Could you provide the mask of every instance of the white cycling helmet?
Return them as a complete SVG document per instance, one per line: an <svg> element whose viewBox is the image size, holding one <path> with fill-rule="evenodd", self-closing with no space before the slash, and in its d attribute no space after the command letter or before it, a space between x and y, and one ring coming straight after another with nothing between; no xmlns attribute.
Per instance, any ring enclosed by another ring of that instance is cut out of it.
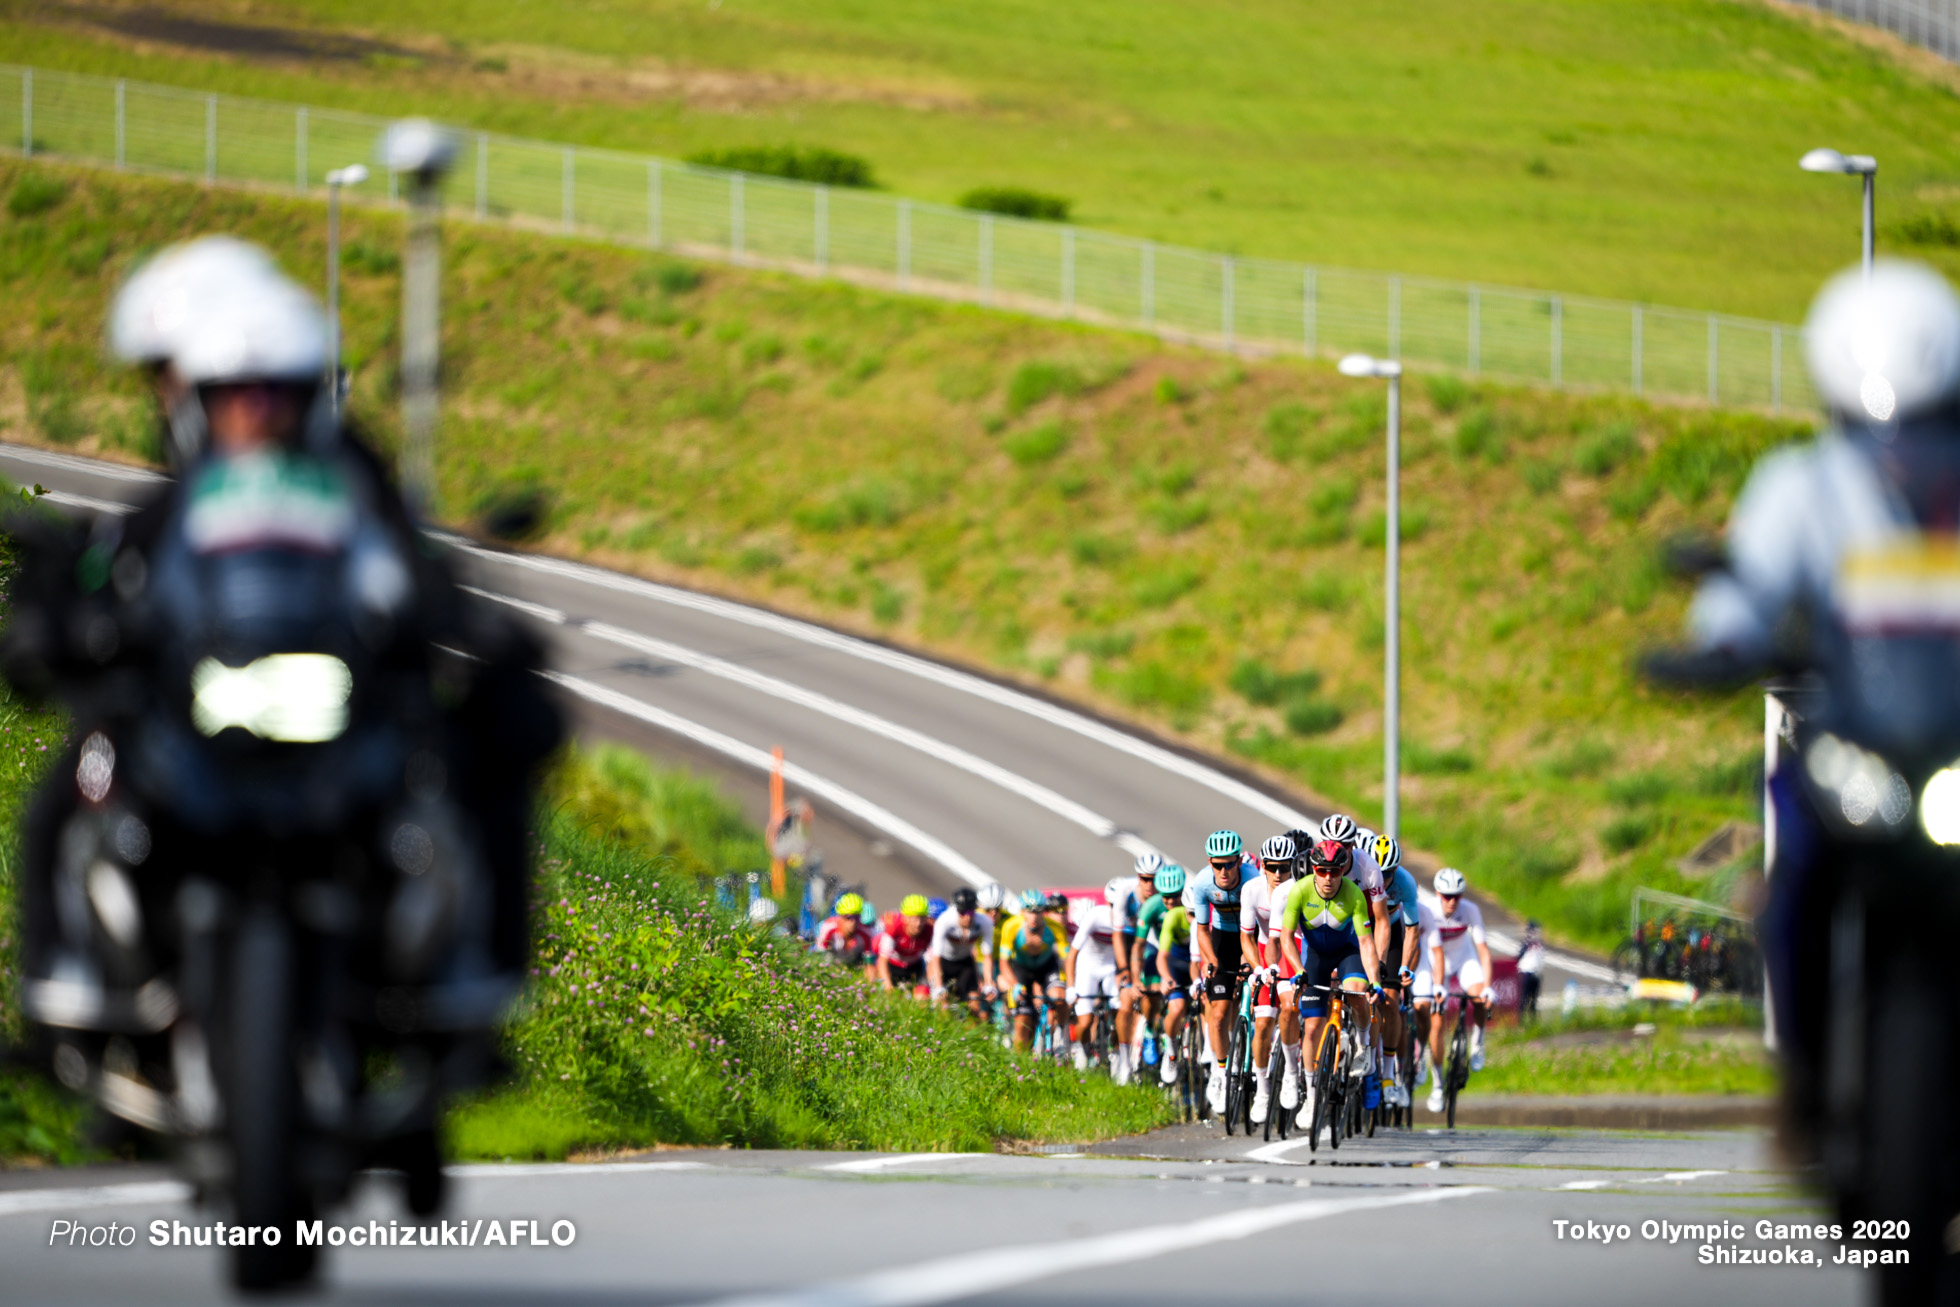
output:
<svg viewBox="0 0 1960 1307"><path fill-rule="evenodd" d="M1433 881L1434 890L1438 895L1459 896L1467 891L1467 880L1461 872L1453 868L1445 867L1437 872Z"/></svg>
<svg viewBox="0 0 1960 1307"><path fill-rule="evenodd" d="M1163 867L1165 861L1161 854L1153 850L1148 850L1136 857L1133 867L1133 874L1138 877L1153 876Z"/></svg>
<svg viewBox="0 0 1960 1307"><path fill-rule="evenodd" d="M1356 824L1352 818L1344 814L1337 813L1329 816L1321 822L1319 835L1320 839L1331 840L1345 843L1351 841L1355 833Z"/></svg>
<svg viewBox="0 0 1960 1307"><path fill-rule="evenodd" d="M1833 278L1814 301L1805 328L1805 344L1811 374L1822 402L1833 414L1857 423L1897 421L1936 408L1960 394L1960 300L1939 273L1920 263L1889 259L1876 261L1868 282L1860 269L1849 269Z"/></svg>
<svg viewBox="0 0 1960 1307"><path fill-rule="evenodd" d="M212 235L169 247L144 262L125 281L111 304L107 329L109 353L126 364L142 366L172 361L186 330L204 312L227 297L284 280L269 254L259 247L230 236Z"/></svg>
<svg viewBox="0 0 1960 1307"><path fill-rule="evenodd" d="M1111 905L1119 904L1132 888L1132 878L1118 876L1108 881L1104 888L1105 902Z"/></svg>
<svg viewBox="0 0 1960 1307"><path fill-rule="evenodd" d="M779 914L779 905L769 898L758 898L749 904L748 915L751 922L758 925L763 925L773 921Z"/></svg>
<svg viewBox="0 0 1960 1307"><path fill-rule="evenodd" d="M1366 850L1371 851L1377 833L1369 828L1358 826L1349 841L1357 850Z"/></svg>
<svg viewBox="0 0 1960 1307"><path fill-rule="evenodd" d="M1296 846L1289 836L1282 834L1268 837L1261 846L1260 856L1262 862L1290 862L1296 855Z"/></svg>
<svg viewBox="0 0 1960 1307"><path fill-rule="evenodd" d="M178 335L171 370L190 389L173 403L168 420L179 461L188 463L199 457L208 442L209 427L199 387L252 382L315 386L309 411L302 416L298 436L311 451L324 452L336 441L338 429L325 379L330 338L325 315L310 294L281 277L249 285L236 285L212 299Z"/></svg>
<svg viewBox="0 0 1960 1307"><path fill-rule="evenodd" d="M1005 889L994 881L980 887L977 892L977 905L980 909L991 913L998 910L1005 901Z"/></svg>

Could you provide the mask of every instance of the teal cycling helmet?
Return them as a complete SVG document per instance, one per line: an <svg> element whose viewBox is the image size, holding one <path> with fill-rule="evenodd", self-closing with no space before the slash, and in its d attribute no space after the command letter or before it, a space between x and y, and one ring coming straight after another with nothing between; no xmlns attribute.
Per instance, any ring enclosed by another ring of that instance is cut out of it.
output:
<svg viewBox="0 0 1960 1307"><path fill-rule="evenodd" d="M1047 902L1047 895L1041 890L1032 888L1023 891L1018 898L1022 911L1029 913L1038 913L1045 909Z"/></svg>
<svg viewBox="0 0 1960 1307"><path fill-rule="evenodd" d="M1205 849L1207 858L1220 858L1236 856L1242 854L1243 846L1241 838L1237 832L1227 829L1213 832L1206 840Z"/></svg>
<svg viewBox="0 0 1960 1307"><path fill-rule="evenodd" d="M1168 899L1177 897L1185 889L1186 873L1180 865L1174 863L1166 862L1158 869L1154 883L1157 892Z"/></svg>

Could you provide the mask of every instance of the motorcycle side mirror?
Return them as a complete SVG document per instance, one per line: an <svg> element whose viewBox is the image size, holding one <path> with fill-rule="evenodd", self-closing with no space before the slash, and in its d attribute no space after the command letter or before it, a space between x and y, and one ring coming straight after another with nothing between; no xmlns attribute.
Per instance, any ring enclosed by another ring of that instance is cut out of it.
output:
<svg viewBox="0 0 1960 1307"><path fill-rule="evenodd" d="M1725 547L1719 540L1697 533L1676 535L1662 546L1662 560L1664 568L1670 575L1682 580L1697 580L1712 574L1726 572L1729 568L1729 559Z"/></svg>

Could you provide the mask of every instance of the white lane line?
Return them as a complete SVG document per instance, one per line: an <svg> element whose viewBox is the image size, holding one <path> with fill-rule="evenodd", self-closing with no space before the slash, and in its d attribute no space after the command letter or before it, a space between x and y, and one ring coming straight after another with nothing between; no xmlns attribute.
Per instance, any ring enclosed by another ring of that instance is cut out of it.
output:
<svg viewBox="0 0 1960 1307"><path fill-rule="evenodd" d="M784 778L924 854L964 881L980 888L996 880L955 849L881 806L794 763L784 763ZM584 699L690 739L756 769L766 771L774 765L773 756L766 750L748 745L718 731L594 683L560 673L546 672L544 677Z"/></svg>
<svg viewBox="0 0 1960 1307"><path fill-rule="evenodd" d="M45 1211L62 1211L116 1205L179 1203L190 1200L193 1191L189 1185L174 1180L62 1189L46 1189L0 1192L0 1216Z"/></svg>
<svg viewBox="0 0 1960 1307"><path fill-rule="evenodd" d="M827 716L939 760L988 781L1083 828L1102 839L1113 841L1133 856L1162 852L1141 838L1120 830L1114 821L1022 775L934 737L833 698L721 658L601 622L580 622L578 629L602 640L714 676Z"/></svg>
<svg viewBox="0 0 1960 1307"><path fill-rule="evenodd" d="M1667 1173L1658 1177L1648 1177L1638 1182L1650 1183L1673 1182L1678 1183L1703 1178L1719 1176L1727 1174L1725 1170L1692 1170Z"/></svg>
<svg viewBox="0 0 1960 1307"><path fill-rule="evenodd" d="M509 606L547 624L564 625L568 615L558 609L468 585L458 585L463 591L491 601Z"/></svg>
<svg viewBox="0 0 1960 1307"><path fill-rule="evenodd" d="M166 476L150 470L43 450L15 444L0 445L0 458L9 458L32 464L139 483L157 483L171 480Z"/></svg>
<svg viewBox="0 0 1960 1307"><path fill-rule="evenodd" d="M1606 1180L1581 1180L1569 1182L1556 1187L1560 1190L1581 1191L1600 1189L1607 1186L1610 1182Z"/></svg>
<svg viewBox="0 0 1960 1307"><path fill-rule="evenodd" d="M573 1174L595 1176L648 1172L671 1172L707 1169L709 1164L689 1161L660 1162L570 1163L499 1163L452 1165L445 1169L450 1176L463 1179L483 1177L558 1175Z"/></svg>
<svg viewBox="0 0 1960 1307"><path fill-rule="evenodd" d="M773 1293L763 1293L715 1300L710 1307L919 1307L983 1295L1058 1275L1137 1261L1256 1235L1292 1224L1360 1212L1434 1203L1495 1191L1484 1187L1461 1187L1385 1196L1289 1203L1095 1237L1034 1245L1020 1244L965 1253L848 1280Z"/></svg>
<svg viewBox="0 0 1960 1307"><path fill-rule="evenodd" d="M62 491L50 490L38 497L54 503L114 515L123 515L135 511L132 505Z"/></svg>
<svg viewBox="0 0 1960 1307"><path fill-rule="evenodd" d="M729 601L558 559L487 549L456 535L442 537L455 547L494 563L500 562L696 611L772 632L888 667L1029 715L1150 763L1235 800L1286 826L1318 832L1318 822L1286 803L1195 760L1067 709L976 675L808 623Z"/></svg>
<svg viewBox="0 0 1960 1307"><path fill-rule="evenodd" d="M1298 1148L1307 1146L1310 1141L1307 1135L1303 1134L1296 1138L1255 1148L1246 1154L1246 1159L1276 1165L1299 1165L1286 1159L1284 1155Z"/></svg>
<svg viewBox="0 0 1960 1307"><path fill-rule="evenodd" d="M969 1154L930 1152L858 1160L828 1164L818 1169L831 1171L864 1173L929 1162L969 1156Z"/></svg>

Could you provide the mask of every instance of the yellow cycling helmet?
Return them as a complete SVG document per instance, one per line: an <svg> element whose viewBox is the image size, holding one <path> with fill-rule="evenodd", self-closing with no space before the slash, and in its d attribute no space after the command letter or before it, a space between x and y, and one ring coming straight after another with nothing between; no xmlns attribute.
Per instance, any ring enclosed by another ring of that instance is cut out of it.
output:
<svg viewBox="0 0 1960 1307"><path fill-rule="evenodd" d="M861 895L853 892L843 895L837 902L835 908L836 915L842 917L855 917L862 911L864 904Z"/></svg>
<svg viewBox="0 0 1960 1307"><path fill-rule="evenodd" d="M918 894L912 894L906 896L901 902L899 910L902 916L913 917L927 916L929 905L925 896Z"/></svg>
<svg viewBox="0 0 1960 1307"><path fill-rule="evenodd" d="M1378 867L1385 872L1393 870L1401 864L1401 853L1398 842L1391 836L1384 834L1377 837L1373 843L1373 854Z"/></svg>

